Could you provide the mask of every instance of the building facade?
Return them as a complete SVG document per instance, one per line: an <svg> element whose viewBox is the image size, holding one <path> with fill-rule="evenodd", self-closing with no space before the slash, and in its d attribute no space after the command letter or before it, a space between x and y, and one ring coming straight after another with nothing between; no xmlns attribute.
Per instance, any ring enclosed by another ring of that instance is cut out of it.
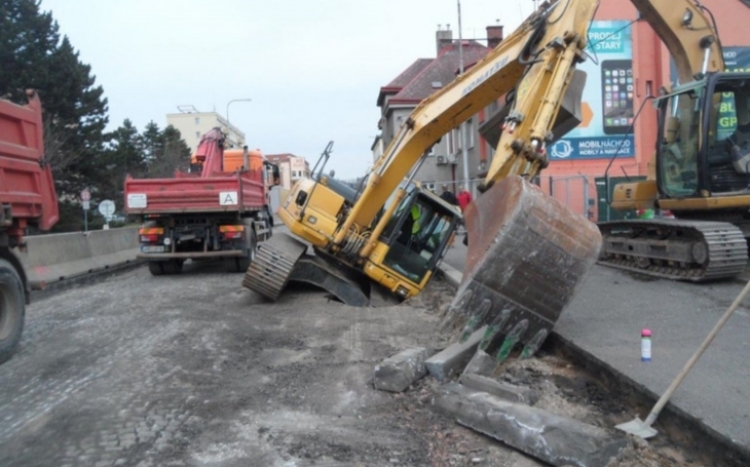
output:
<svg viewBox="0 0 750 467"><path fill-rule="evenodd" d="M178 107L181 111L178 113L166 114L167 125L171 125L181 132L182 137L192 151L196 150L202 136L212 129L217 127L221 128L226 137L226 144L228 148L241 148L246 144L245 139L245 134L229 122L222 116L216 112L200 112L192 106L182 106Z"/></svg>
<svg viewBox="0 0 750 467"><path fill-rule="evenodd" d="M295 182L304 177L310 177L310 169L309 164L304 157L298 156L288 153L282 154L273 154L265 156L266 160L278 166L280 174L280 186L284 189L289 190L293 186Z"/></svg>
<svg viewBox="0 0 750 467"><path fill-rule="evenodd" d="M380 132L371 147L375 160L382 155L409 116L420 102L454 80L458 74L460 66L459 57L459 42L453 40L451 29L439 29L436 34L436 44L437 54L436 58L419 58L389 83L381 88L377 100L377 105L382 112L378 125ZM415 178L428 188L440 192L440 185L447 184L453 192L458 192L463 185L465 173L471 181L470 188L475 192L477 176L484 169L490 148L478 130L481 115L477 115L466 121L468 164L463 162L461 132L456 128L434 145ZM482 58L502 40L502 26L488 26L487 31L489 40L487 47L473 40L464 40L461 45L466 70Z"/></svg>

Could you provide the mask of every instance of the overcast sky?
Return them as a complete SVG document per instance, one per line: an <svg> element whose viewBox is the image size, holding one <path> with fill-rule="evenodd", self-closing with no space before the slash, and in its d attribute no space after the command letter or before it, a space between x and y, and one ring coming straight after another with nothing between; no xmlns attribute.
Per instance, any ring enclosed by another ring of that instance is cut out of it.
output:
<svg viewBox="0 0 750 467"><path fill-rule="evenodd" d="M226 112L227 103L234 98L251 98L253 102L234 102L229 109L231 122L245 132L248 145L269 154L290 152L314 162L329 140L335 141L331 165L342 179L363 175L372 160L370 148L376 134L379 111L376 101L380 87L387 84L416 59L435 57L435 35L438 25L449 25L458 38L457 0L42 0L42 9L52 11L62 34L68 35L84 63L90 64L109 101L110 128L116 128L128 117L140 130L152 119L162 128L166 123L166 114L176 112L178 105L191 104L201 111ZM507 37L533 9L533 0L462 0L463 38L484 38L486 25L503 23Z"/></svg>

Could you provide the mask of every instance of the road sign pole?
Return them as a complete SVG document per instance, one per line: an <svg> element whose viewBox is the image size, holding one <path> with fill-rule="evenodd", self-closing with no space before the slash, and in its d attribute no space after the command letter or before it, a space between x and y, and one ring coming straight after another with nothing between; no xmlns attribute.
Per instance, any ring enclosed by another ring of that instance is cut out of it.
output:
<svg viewBox="0 0 750 467"><path fill-rule="evenodd" d="M87 211L88 210L84 209L84 232L87 232L88 230L88 226Z"/></svg>

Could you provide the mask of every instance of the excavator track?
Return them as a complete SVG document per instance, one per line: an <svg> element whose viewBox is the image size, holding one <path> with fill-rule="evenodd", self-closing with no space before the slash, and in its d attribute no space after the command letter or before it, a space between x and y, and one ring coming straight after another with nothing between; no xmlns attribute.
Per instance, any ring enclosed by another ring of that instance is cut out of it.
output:
<svg viewBox="0 0 750 467"><path fill-rule="evenodd" d="M619 221L600 223L599 227L604 241L599 263L610 267L632 271L656 277L687 281L698 282L734 277L744 270L747 262L748 251L745 237L737 226L724 222L682 220L678 219L660 219L658 220L641 220Z"/></svg>
<svg viewBox="0 0 750 467"><path fill-rule="evenodd" d="M257 247L255 256L243 279L243 286L252 290L272 300L277 300L280 294L288 282L296 265L300 258L307 251L307 246L284 233L277 233L267 241L260 243Z"/></svg>

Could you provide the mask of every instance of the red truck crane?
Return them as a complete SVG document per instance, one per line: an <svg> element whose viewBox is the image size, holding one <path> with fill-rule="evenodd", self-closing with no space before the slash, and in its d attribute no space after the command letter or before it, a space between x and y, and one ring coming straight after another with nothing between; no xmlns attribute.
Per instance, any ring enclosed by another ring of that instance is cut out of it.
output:
<svg viewBox="0 0 750 467"><path fill-rule="evenodd" d="M127 176L125 183L125 205L127 214L140 216L142 224L139 233L141 253L137 256L148 261L149 272L154 275L181 273L185 259L223 258L227 271L244 273L252 260L257 243L271 238L273 225L268 193L271 186L278 183L278 168L265 161L259 151L224 150L225 137L219 128L214 128L203 136L192 159L193 163L189 173L176 171L174 178L164 179L137 179Z"/></svg>
<svg viewBox="0 0 750 467"><path fill-rule="evenodd" d="M49 230L59 219L58 204L50 166L45 162L43 142L42 108L38 97L32 92L27 92L29 102L25 105L19 105L0 99L0 364L9 359L17 348L23 329L25 314L25 305L29 303L30 291L39 285L30 282L13 249L25 249L24 235L28 226L41 230Z"/></svg>

